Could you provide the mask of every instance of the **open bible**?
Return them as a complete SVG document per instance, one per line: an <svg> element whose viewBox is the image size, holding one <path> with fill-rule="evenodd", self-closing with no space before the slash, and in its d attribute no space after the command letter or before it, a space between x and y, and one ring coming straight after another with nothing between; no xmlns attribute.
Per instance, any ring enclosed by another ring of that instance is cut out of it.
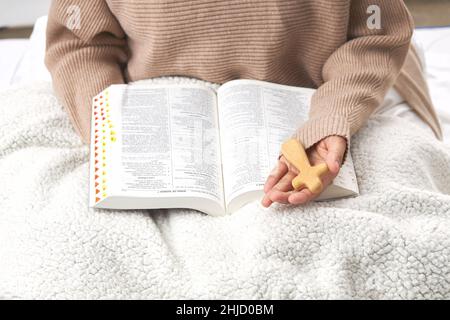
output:
<svg viewBox="0 0 450 320"><path fill-rule="evenodd" d="M235 211L248 202L262 198L265 180L277 161L282 143L306 120L313 89L294 87L253 80L234 80L224 84L217 90L198 84L150 85L112 85L93 98L90 170L90 206L98 208L123 209L190 208L212 215L223 215ZM338 177L324 190L317 200L337 198L358 194L358 188L350 151Z"/></svg>

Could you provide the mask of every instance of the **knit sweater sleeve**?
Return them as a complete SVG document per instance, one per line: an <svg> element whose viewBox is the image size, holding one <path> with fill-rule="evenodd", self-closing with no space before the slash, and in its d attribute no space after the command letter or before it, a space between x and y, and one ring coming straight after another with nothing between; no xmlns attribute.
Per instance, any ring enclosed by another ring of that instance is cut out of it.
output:
<svg viewBox="0 0 450 320"><path fill-rule="evenodd" d="M393 84L400 71L408 52L413 30L413 24L412 19L402 0L352 0L350 10L348 29L348 41L334 52L328 59L323 68L322 73L323 83L312 97L309 120L297 130L297 137L307 149L327 136L338 135L346 138L349 146L351 137L368 119L371 114L382 101L387 91ZM368 21L372 4L376 5L375 10L379 9L381 21L380 29L369 28Z"/></svg>
<svg viewBox="0 0 450 320"><path fill-rule="evenodd" d="M124 82L122 67L127 59L125 34L117 21L110 11L105 0L74 0L70 1L62 0L53 0L49 15L47 30L47 42L45 62L53 78L53 85L57 96L68 112L75 129L85 143L90 142L90 114L92 98L109 85Z"/></svg>

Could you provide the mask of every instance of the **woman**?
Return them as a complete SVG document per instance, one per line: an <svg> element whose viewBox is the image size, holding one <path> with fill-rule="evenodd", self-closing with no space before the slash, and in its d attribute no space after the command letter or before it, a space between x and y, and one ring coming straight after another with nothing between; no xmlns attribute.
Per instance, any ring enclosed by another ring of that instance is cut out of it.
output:
<svg viewBox="0 0 450 320"><path fill-rule="evenodd" d="M331 172L322 178L327 186L338 173L350 144L350 139L381 104L388 90L394 85L411 107L433 130L440 137L439 124L430 101L417 57L410 45L414 25L402 0L220 0L198 0L194 1L172 0L90 0L54 0L49 14L46 63L53 77L55 91L69 112L75 128L85 142L89 142L91 98L109 85L160 76L175 75L187 76L218 83L240 78L249 78L296 86L318 88L312 99L309 120L296 131L297 137L305 147L312 163L326 162ZM297 204L305 203L317 196L306 190L292 191L291 182L296 173L282 156L277 166L267 180L263 205L267 207L274 202ZM379 21L369 24L371 10L377 11ZM73 23L74 15L80 20Z"/></svg>

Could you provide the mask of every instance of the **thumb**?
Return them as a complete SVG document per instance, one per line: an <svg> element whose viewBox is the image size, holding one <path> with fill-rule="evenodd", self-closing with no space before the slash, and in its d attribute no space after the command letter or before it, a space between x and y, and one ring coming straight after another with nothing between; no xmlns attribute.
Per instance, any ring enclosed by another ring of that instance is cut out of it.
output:
<svg viewBox="0 0 450 320"><path fill-rule="evenodd" d="M328 151L326 159L326 162L331 172L336 174L339 170L343 160L343 157L347 147L347 142L345 138L338 136L331 136L326 139L326 146Z"/></svg>

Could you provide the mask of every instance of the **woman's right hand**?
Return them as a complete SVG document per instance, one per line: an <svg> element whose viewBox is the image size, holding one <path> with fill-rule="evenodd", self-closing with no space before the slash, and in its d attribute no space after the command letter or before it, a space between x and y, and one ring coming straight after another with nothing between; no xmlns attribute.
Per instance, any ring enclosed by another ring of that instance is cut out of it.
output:
<svg viewBox="0 0 450 320"><path fill-rule="evenodd" d="M295 205L304 204L318 197L321 193L313 194L309 189L293 190L292 181L299 173L297 169L289 163L285 157L281 156L276 166L272 171L266 181L264 188L265 195L262 201L263 207L268 207L275 202L285 204L291 204ZM327 164L329 171L321 177L323 185L323 189L330 185L339 172L347 146L347 140L340 136L330 136L325 138L307 150L307 154L310 162L313 166L323 163Z"/></svg>

